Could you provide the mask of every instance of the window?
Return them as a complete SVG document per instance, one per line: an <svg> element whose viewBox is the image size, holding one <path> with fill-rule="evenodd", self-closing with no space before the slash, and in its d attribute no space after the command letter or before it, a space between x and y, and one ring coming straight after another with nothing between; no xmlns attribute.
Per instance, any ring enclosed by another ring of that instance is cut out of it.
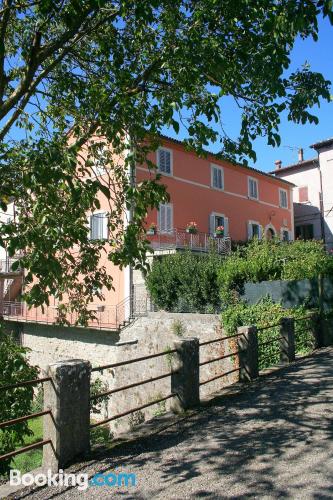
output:
<svg viewBox="0 0 333 500"><path fill-rule="evenodd" d="M288 208L288 200L287 191L283 189L281 189L279 190L280 202L280 207L283 208Z"/></svg>
<svg viewBox="0 0 333 500"><path fill-rule="evenodd" d="M259 223L254 221L249 221L248 224L248 238L249 240L256 237L256 238L261 239L262 237L262 229Z"/></svg>
<svg viewBox="0 0 333 500"><path fill-rule="evenodd" d="M306 186L302 187L301 186L298 190L299 198L299 202L302 203L307 202L309 201L308 194L308 187Z"/></svg>
<svg viewBox="0 0 333 500"><path fill-rule="evenodd" d="M229 232L229 219L222 214L216 213L215 212L210 215L210 234L214 235L216 228L223 226L224 228L224 236L228 236Z"/></svg>
<svg viewBox="0 0 333 500"><path fill-rule="evenodd" d="M211 186L216 189L223 190L224 188L224 175L223 168L213 165L211 167Z"/></svg>
<svg viewBox="0 0 333 500"><path fill-rule="evenodd" d="M163 173L168 175L172 175L172 151L164 148L160 148L157 152L157 162L158 170Z"/></svg>
<svg viewBox="0 0 333 500"><path fill-rule="evenodd" d="M90 215L90 239L93 240L104 240L108 238L108 219L106 214L102 212Z"/></svg>
<svg viewBox="0 0 333 500"><path fill-rule="evenodd" d="M281 232L281 237L282 241L289 241L290 239L289 235L289 231L284 229Z"/></svg>
<svg viewBox="0 0 333 500"><path fill-rule="evenodd" d="M106 152L105 147L103 144L98 147L97 147L93 165L92 170L95 176L100 176L105 174L106 172L107 153Z"/></svg>
<svg viewBox="0 0 333 500"><path fill-rule="evenodd" d="M159 228L160 232L171 232L173 228L173 208L172 204L160 204L159 211L159 215L158 219L159 223Z"/></svg>
<svg viewBox="0 0 333 500"><path fill-rule="evenodd" d="M296 239L298 239L309 240L314 238L314 228L313 224L308 224L304 225L296 226L295 233Z"/></svg>
<svg viewBox="0 0 333 500"><path fill-rule="evenodd" d="M256 179L252 178L248 178L248 194L249 198L254 199L258 199L258 182Z"/></svg>

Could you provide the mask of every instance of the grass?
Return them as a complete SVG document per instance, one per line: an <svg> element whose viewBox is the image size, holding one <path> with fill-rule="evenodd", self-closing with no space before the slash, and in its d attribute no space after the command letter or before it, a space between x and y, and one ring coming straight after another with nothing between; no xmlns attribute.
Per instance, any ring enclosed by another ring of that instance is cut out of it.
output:
<svg viewBox="0 0 333 500"><path fill-rule="evenodd" d="M10 469L17 469L21 471L21 473L25 473L30 471L41 466L42 464L42 456L43 452L42 447L18 455L14 458L10 464ZM29 424L29 428L34 434L30 436L26 436L23 447L32 444L42 439L43 435L43 428L42 417L30 420ZM22 446L17 447L21 448Z"/></svg>

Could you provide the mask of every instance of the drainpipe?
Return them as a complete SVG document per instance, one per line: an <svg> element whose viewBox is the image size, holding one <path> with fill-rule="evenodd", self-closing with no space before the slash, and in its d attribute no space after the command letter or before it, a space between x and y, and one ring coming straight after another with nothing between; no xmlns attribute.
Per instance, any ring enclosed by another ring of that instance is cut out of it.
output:
<svg viewBox="0 0 333 500"><path fill-rule="evenodd" d="M320 201L320 211L321 231L321 235L324 245L326 246L325 224L324 221L324 214L323 195L323 191L322 172L320 166L319 151L318 154L318 166L320 182L320 195L319 193Z"/></svg>
<svg viewBox="0 0 333 500"><path fill-rule="evenodd" d="M127 296L130 298L129 307L129 317L130 319L133 315L134 310L133 305L133 269L130 264L125 270L125 300ZM127 134L128 145L129 143L128 154L131 159L127 168L127 173L131 187L135 187L135 161L133 158L133 154L135 150L132 141L131 137ZM133 212L134 208L133 205L125 212L125 228L129 225L133 219Z"/></svg>

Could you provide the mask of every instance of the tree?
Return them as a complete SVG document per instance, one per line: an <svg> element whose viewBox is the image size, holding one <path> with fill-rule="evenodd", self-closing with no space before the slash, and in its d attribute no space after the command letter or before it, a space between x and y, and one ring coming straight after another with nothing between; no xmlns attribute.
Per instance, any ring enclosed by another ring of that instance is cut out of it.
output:
<svg viewBox="0 0 333 500"><path fill-rule="evenodd" d="M20 346L14 340L11 335L4 333L0 324L0 361L1 365L0 380L0 387L19 383L24 381L36 379L38 375L38 368L30 365L26 358L27 349ZM25 386L12 389L0 391L0 421L2 422L27 415L31 412L31 406L33 398L33 386ZM24 443L24 437L31 435L32 433L28 426L28 422L24 421L4 428L0 431L0 455L11 452ZM0 475L7 471L11 459L0 462Z"/></svg>
<svg viewBox="0 0 333 500"><path fill-rule="evenodd" d="M66 291L72 308L82 312L101 285L110 288L113 280L98 264L101 253L106 252L111 261L121 266L135 263L139 267L145 267L146 244L144 238L143 219L148 209L157 206L167 196L152 165L152 179L134 187L127 172L135 161L144 162L149 150L156 148L163 126L173 127L177 134L181 125L188 130L187 146L202 154L209 141L220 141L220 156L245 163L248 158L256 159L251 143L258 135L266 136L269 144L279 145L279 116L284 110L294 122L318 121L309 110L323 99L329 100L329 82L306 66L288 75L289 55L297 36L317 38L319 15L333 17L331 0L292 0L277 2L273 0L101 0L3 0L0 12L0 141L1 209L5 211L10 200L15 200L20 218L0 228L0 245L7 246L10 254L23 249L26 253L21 263L27 270L27 281L36 280L26 299L33 304L46 304L50 293L62 300ZM100 190L109 199L109 246L89 239L85 213L98 205L96 195ZM239 137L232 139L223 132L223 96L231 96L242 110L242 121ZM95 159L108 166L109 178L105 184L97 178L84 179L91 171ZM102 153L101 142L107 144L123 161L117 164L110 152ZM130 223L123 227L124 208L132 212ZM85 322L86 316L81 314L79 320ZM82 283L78 279L80 275L86 276ZM19 139L18 128L23 129Z"/></svg>

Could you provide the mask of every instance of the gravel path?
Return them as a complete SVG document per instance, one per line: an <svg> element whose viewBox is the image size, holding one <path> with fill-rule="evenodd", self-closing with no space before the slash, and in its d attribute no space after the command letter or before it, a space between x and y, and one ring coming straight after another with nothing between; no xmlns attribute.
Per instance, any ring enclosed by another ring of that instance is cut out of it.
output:
<svg viewBox="0 0 333 500"><path fill-rule="evenodd" d="M147 499L226 498L273 498L314 499L333 498L333 349L329 348L320 351L272 376L264 377L245 391L233 396L217 398L214 403L190 418L150 438L131 446L122 446L107 457L78 466L81 473L88 473L90 478L97 471L108 473L121 471L136 474L136 487L91 486L85 491L78 491L77 487L61 488L44 488L24 493L14 498L49 499L97 499L126 498Z"/></svg>

